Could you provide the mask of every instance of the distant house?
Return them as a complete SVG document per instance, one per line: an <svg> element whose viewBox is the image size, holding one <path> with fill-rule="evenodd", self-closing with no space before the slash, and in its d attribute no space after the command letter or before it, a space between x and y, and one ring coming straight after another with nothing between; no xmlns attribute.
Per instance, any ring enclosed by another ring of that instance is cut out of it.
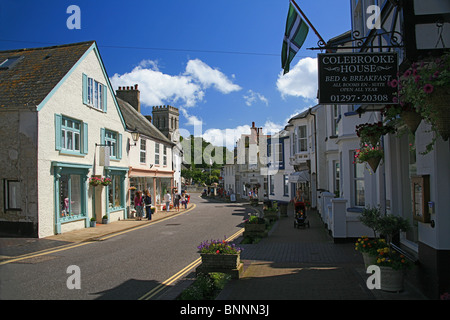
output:
<svg viewBox="0 0 450 320"><path fill-rule="evenodd" d="M89 226L89 220L94 217L99 223L105 214L111 221L126 217L126 194L128 163L126 156L126 127L95 41L49 47L4 51L0 52L0 159L0 178L2 182L0 186L0 232L7 235L37 237L43 237ZM112 183L107 186L90 186L89 179L94 175L100 178L109 178Z"/></svg>

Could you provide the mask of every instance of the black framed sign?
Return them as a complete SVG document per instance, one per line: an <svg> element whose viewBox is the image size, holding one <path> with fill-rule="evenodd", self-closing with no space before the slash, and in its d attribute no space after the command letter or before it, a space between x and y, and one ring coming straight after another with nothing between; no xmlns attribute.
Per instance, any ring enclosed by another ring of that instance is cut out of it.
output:
<svg viewBox="0 0 450 320"><path fill-rule="evenodd" d="M391 85L393 79L397 79L398 67L398 60L397 53L393 52L388 52L384 53L332 53L318 54L319 94L319 104L389 104L396 103L397 87Z"/></svg>

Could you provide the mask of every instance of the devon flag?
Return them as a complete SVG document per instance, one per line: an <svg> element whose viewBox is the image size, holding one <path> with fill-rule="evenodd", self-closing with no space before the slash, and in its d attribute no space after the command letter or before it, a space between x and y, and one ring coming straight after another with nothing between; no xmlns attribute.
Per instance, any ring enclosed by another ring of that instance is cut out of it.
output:
<svg viewBox="0 0 450 320"><path fill-rule="evenodd" d="M290 1L288 14L286 24L286 28L283 42L281 58L282 62L282 69L284 69L284 74L289 73L290 63L296 54L300 49L304 42L307 36L309 29L308 25L303 21L298 13L294 7L291 1Z"/></svg>

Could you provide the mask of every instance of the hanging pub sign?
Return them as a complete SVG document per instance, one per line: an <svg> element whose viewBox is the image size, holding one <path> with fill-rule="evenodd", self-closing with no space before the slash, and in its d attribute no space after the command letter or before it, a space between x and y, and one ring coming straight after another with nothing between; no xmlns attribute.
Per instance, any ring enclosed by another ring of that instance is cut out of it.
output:
<svg viewBox="0 0 450 320"><path fill-rule="evenodd" d="M332 53L318 54L319 84L319 104L387 104L394 103L397 92L397 88L389 85L392 80L397 78L398 66L397 57L397 53L389 52L384 53Z"/></svg>

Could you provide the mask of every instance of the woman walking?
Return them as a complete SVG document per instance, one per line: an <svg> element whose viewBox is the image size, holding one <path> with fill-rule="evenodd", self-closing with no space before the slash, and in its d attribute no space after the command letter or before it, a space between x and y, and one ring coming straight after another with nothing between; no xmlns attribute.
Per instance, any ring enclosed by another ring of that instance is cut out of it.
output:
<svg viewBox="0 0 450 320"><path fill-rule="evenodd" d="M136 214L137 220L142 220L143 212L143 200L142 193L141 191L137 191L136 194L134 201L134 205L136 210Z"/></svg>

